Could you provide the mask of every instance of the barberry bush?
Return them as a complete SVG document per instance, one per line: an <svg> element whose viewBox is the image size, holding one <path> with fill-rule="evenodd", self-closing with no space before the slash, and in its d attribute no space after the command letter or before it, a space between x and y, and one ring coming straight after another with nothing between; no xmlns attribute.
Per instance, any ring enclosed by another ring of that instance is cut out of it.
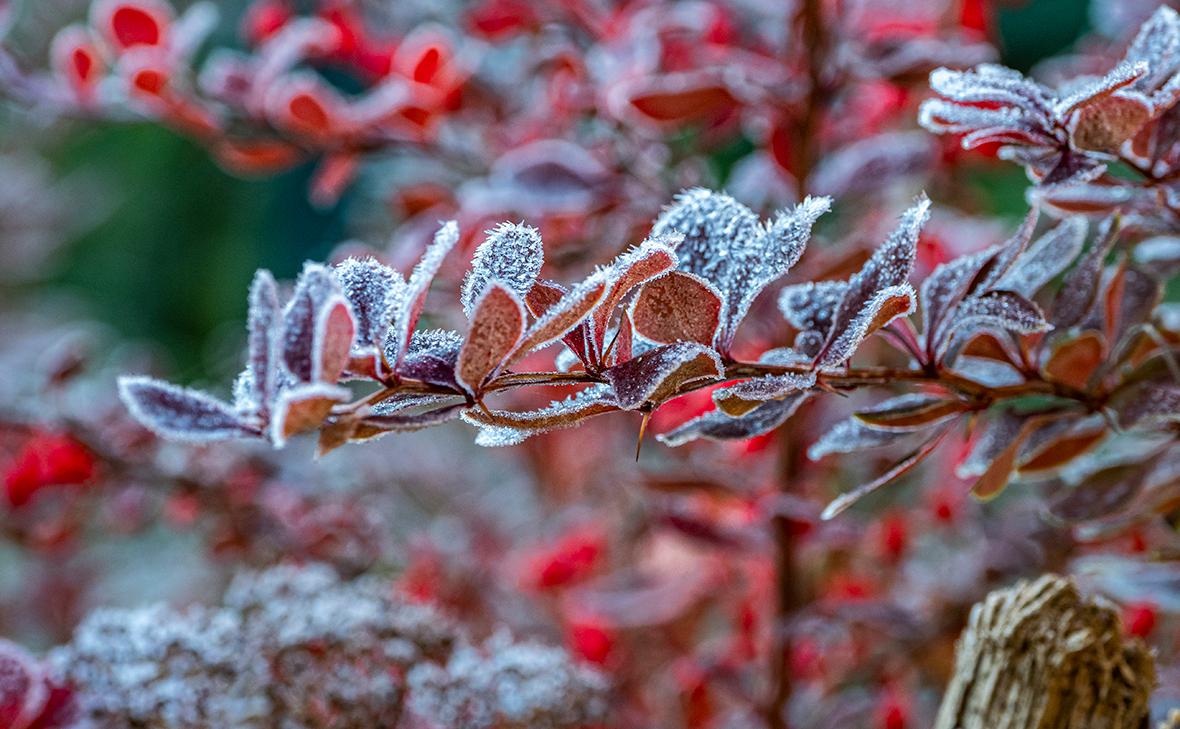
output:
<svg viewBox="0 0 1180 729"><path fill-rule="evenodd" d="M917 727L931 724L969 606L992 589L1047 570L1062 572L1122 605L1125 632L1151 642L1159 662L1158 719L1180 703L1180 448L1180 319L1173 299L1180 244L1180 14L1165 5L1094 0L1091 34L1027 74L999 65L992 5L985 0L734 2L479 2L454 6L343 0L1 2L0 81L15 134L42 140L97 126L155 123L197 144L231 174L264 176L310 165L309 201L328 210L346 195L372 204L325 263L307 262L290 284L260 269L245 294L244 365L231 386L189 387L197 377L160 378L160 361L49 297L44 270L90 220L78 208L93 180L58 179L34 149L0 150L1 310L0 456L5 500L0 522L15 567L0 588L0 627L48 652L0 642L0 725L15 727L379 727L501 729L520 727ZM1020 174L1018 211L999 207L987 187Z"/></svg>

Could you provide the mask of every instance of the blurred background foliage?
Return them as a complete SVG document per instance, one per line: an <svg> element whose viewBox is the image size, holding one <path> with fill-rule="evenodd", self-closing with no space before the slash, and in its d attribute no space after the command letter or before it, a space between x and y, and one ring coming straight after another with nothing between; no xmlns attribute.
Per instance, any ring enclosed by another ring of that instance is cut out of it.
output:
<svg viewBox="0 0 1180 729"><path fill-rule="evenodd" d="M235 360L246 287L256 267L269 267L280 279L293 277L305 259L323 259L336 243L348 236L350 204L357 196L356 186L332 209L315 209L306 198L312 164L271 178L250 180L233 177L220 170L200 147L153 124L105 125L83 122L55 132L46 153L60 176L81 175L101 183L93 199L77 199L77 206L99 206L101 218L69 243L46 284L72 293L83 303L89 316L108 323L130 338L156 342L172 356L174 375L191 380L219 369L224 356ZM1068 47L1087 30L1087 0L1036 0L999 6L996 19L1003 64L1023 70ZM1021 215L1024 208L1024 174L1013 165L991 166L977 177L995 214ZM721 184L732 160L718 158L713 166ZM723 152L739 156L750 147L746 140L740 140ZM230 41L234 23L223 23L224 41ZM220 3L227 17L233 18L233 3Z"/></svg>

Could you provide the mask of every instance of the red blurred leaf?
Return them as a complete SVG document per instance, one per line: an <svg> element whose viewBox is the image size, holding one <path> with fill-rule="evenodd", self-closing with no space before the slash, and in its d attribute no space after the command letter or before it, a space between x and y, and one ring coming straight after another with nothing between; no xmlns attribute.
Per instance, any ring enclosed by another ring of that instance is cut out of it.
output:
<svg viewBox="0 0 1180 729"><path fill-rule="evenodd" d="M933 436L912 452L897 463L878 478L836 498L826 507L821 516L825 520L829 520L839 515L865 496L878 490L911 470L928 457L934 451L948 431L944 429Z"/></svg>
<svg viewBox="0 0 1180 729"><path fill-rule="evenodd" d="M1044 368L1045 375L1049 378L1080 390L1086 388L1092 374L1103 361L1105 354L1105 342L1099 333L1087 330L1075 338L1066 341L1054 349Z"/></svg>

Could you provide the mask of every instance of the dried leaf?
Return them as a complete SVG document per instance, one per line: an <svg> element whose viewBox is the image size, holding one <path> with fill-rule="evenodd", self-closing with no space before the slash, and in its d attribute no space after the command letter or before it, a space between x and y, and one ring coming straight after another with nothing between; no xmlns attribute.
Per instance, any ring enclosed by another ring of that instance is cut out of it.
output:
<svg viewBox="0 0 1180 729"><path fill-rule="evenodd" d="M201 392L145 377L121 377L118 382L120 396L132 416L144 426L161 436L182 441L199 442L260 435L260 430L242 419L230 405Z"/></svg>
<svg viewBox="0 0 1180 729"><path fill-rule="evenodd" d="M680 271L671 271L646 283L641 289L630 310L630 318L636 332L650 341L660 344L669 344L677 342L695 342L706 345L712 345L719 328L723 305L720 294L710 283L692 274Z"/></svg>
<svg viewBox="0 0 1180 729"><path fill-rule="evenodd" d="M629 411L647 406L657 406L680 392L682 388L690 384L718 379L724 375L724 367L717 353L709 347L694 343L683 342L658 347L627 361L604 370L603 374L614 390L619 406Z"/></svg>
<svg viewBox="0 0 1180 729"><path fill-rule="evenodd" d="M490 281L475 305L467 337L459 353L455 371L456 382L468 393L477 396L486 382L497 372L520 342L525 327L525 313L523 304L513 291L496 281Z"/></svg>

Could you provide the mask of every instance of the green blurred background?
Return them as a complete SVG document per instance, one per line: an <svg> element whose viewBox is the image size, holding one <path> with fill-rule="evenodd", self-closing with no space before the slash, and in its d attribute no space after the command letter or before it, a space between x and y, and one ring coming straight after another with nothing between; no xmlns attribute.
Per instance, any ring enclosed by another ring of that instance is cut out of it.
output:
<svg viewBox="0 0 1180 729"><path fill-rule="evenodd" d="M316 210L306 201L311 165L263 180L244 180L226 175L195 145L162 128L148 124L96 126L82 122L66 130L48 152L56 172L63 177L76 173L100 182L104 199L111 203L99 222L67 245L49 283L66 288L83 300L90 316L110 324L127 337L155 342L172 354L175 375L185 380L205 373L220 332L243 317L245 291L255 268L268 267L280 278L291 278L305 259L322 259L348 232L346 223L356 191L349 193L331 210ZM998 10L1003 63L1023 70L1070 45L1087 27L1086 0L1037 0ZM1005 166L983 182L999 213L1017 213L1023 206L1024 176L1017 168Z"/></svg>

